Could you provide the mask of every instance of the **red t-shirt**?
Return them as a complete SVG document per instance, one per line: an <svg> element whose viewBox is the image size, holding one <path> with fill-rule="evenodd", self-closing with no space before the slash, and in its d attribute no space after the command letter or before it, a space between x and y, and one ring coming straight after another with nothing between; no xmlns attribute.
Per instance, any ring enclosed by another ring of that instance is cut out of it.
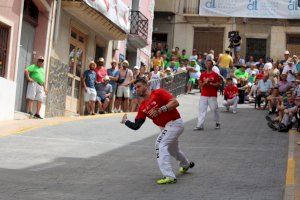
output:
<svg viewBox="0 0 300 200"><path fill-rule="evenodd" d="M227 99L231 99L235 97L236 95L237 93L238 95L238 89L236 85L231 85L233 86L226 86L224 90L224 95Z"/></svg>
<svg viewBox="0 0 300 200"><path fill-rule="evenodd" d="M153 109L157 109L167 104L170 100L174 98L170 93L163 89L158 89L151 92L150 97L149 99L143 101L140 106L138 112L136 119L141 119L145 120L146 118L147 117L151 119L152 119L153 123L160 127L165 127L166 124L171 121L176 120L180 118L180 115L177 109L175 109L159 114L157 117L153 118L149 116L149 112Z"/></svg>
<svg viewBox="0 0 300 200"><path fill-rule="evenodd" d="M256 75L256 79L260 80L263 79L264 74L262 73L260 73Z"/></svg>
<svg viewBox="0 0 300 200"><path fill-rule="evenodd" d="M217 97L217 94L218 88L214 86L210 85L204 85L202 88L201 94L202 96L213 97ZM201 74L200 79L203 83L205 79L209 79L209 82L212 83L216 83L221 82L221 80L218 74L212 71L212 72L209 73L205 72Z"/></svg>
<svg viewBox="0 0 300 200"><path fill-rule="evenodd" d="M94 71L96 72L96 81L102 83L104 78L107 74L107 70L106 67L102 66L104 67L101 67L99 70L99 67L96 67Z"/></svg>

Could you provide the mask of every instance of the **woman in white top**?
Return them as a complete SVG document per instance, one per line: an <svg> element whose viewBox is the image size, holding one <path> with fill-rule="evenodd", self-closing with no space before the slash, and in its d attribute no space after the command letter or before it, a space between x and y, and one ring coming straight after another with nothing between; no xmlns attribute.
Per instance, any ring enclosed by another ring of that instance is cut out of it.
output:
<svg viewBox="0 0 300 200"><path fill-rule="evenodd" d="M150 89L152 90L159 89L161 85L160 86L160 81L162 80L160 80L162 76L162 74L159 70L159 66L154 66L154 71L153 71L148 75L150 75L149 80L150 78Z"/></svg>

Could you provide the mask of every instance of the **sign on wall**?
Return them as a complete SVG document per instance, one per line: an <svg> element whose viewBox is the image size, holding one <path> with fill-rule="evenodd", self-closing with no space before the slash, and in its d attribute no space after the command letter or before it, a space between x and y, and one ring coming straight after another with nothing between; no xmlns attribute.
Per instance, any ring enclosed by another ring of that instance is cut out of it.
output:
<svg viewBox="0 0 300 200"><path fill-rule="evenodd" d="M108 18L111 21L121 28L123 30L128 33L129 33L130 29L130 25L129 16L130 14L128 6L121 0L82 0L86 3L91 7L98 11Z"/></svg>
<svg viewBox="0 0 300 200"><path fill-rule="evenodd" d="M199 15L204 16L208 16L231 17L237 17L258 18L270 18L293 19L300 19L300 7L298 7L298 0L201 0L200 2Z"/></svg>

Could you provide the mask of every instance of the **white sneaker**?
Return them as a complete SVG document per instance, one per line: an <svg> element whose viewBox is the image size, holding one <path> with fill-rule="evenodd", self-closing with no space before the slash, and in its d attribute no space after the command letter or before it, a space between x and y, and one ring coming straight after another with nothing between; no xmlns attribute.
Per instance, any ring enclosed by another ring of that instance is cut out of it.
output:
<svg viewBox="0 0 300 200"><path fill-rule="evenodd" d="M235 110L233 110L233 114L236 114L238 112Z"/></svg>

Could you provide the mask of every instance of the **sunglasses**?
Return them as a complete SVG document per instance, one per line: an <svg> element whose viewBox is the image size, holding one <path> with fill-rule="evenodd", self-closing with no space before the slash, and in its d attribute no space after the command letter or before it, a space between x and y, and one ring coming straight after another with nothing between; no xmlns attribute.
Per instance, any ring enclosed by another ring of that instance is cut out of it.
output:
<svg viewBox="0 0 300 200"><path fill-rule="evenodd" d="M40 59L38 59L38 62L42 62L43 64L44 60Z"/></svg>

